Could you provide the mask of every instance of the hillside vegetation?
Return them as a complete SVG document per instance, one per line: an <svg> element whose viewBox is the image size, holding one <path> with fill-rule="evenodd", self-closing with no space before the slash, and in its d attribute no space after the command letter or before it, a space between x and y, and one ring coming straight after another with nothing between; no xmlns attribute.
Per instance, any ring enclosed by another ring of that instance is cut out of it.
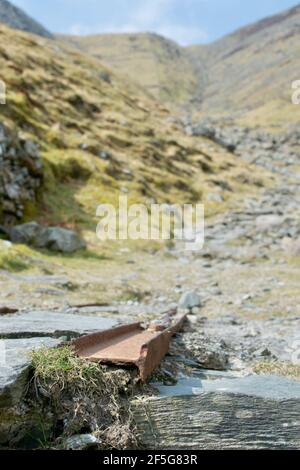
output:
<svg viewBox="0 0 300 470"><path fill-rule="evenodd" d="M77 47L84 52L96 57L103 63L140 85L154 97L174 108L187 103L195 94L198 84L198 78L186 51L174 42L156 34L142 33L140 34L108 34L88 36L62 36L61 39Z"/></svg>
<svg viewBox="0 0 300 470"><path fill-rule="evenodd" d="M29 32L38 35L50 38L52 36L50 32L40 24L32 18L26 14L23 10L17 7L8 1L6 0L0 0L0 22L9 26L16 29Z"/></svg>
<svg viewBox="0 0 300 470"><path fill-rule="evenodd" d="M176 203L203 201L211 193L218 193L224 188L224 204L239 197L240 191L253 190L253 181L258 181L255 174L244 184L243 174L248 166L209 140L186 136L178 123L171 119L168 110L144 94L133 85L106 68L97 60L81 54L75 50L60 49L55 42L13 30L3 26L0 30L1 45L0 50L1 77L7 84L7 104L0 108L1 120L9 129L14 130L31 139L40 146L44 164L44 183L38 204L28 207L26 219L38 218L42 223L63 225L94 233L96 221L95 214L98 203L116 203L120 194L127 193L130 201ZM208 202L208 211L214 211L215 202Z"/></svg>
<svg viewBox="0 0 300 470"><path fill-rule="evenodd" d="M270 17L241 29L207 46L194 46L188 49L192 61L198 69L200 87L197 94L202 104L195 111L200 111L204 114L208 113L218 116L231 116L251 125L261 125L276 128L298 123L300 118L300 107L292 104L292 82L299 79L300 27L300 5L276 16Z"/></svg>
<svg viewBox="0 0 300 470"><path fill-rule="evenodd" d="M64 36L59 38L64 42L77 47L87 54L95 56L114 70L122 73L173 109L189 112L194 115L208 116L236 119L243 125L260 126L277 129L296 124L300 117L300 107L292 105L292 82L299 79L300 17L300 5L296 7L243 28L208 45L197 45L184 48L167 39L154 34L101 34L93 36Z"/></svg>

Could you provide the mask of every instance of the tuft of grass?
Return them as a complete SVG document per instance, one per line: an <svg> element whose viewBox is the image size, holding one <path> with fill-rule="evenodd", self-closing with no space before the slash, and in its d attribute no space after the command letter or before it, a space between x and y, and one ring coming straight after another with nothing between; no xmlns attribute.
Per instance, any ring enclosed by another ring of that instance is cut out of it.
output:
<svg viewBox="0 0 300 470"><path fill-rule="evenodd" d="M13 247L9 248L2 249L0 245L0 269L6 270L12 272L18 272L26 270L30 267L30 263L28 257L23 253L21 249Z"/></svg>
<svg viewBox="0 0 300 470"><path fill-rule="evenodd" d="M253 370L256 374L267 375L273 374L283 376L292 379L296 380L300 380L300 366L298 365L287 362L279 362L272 360L259 361L254 367Z"/></svg>
<svg viewBox="0 0 300 470"><path fill-rule="evenodd" d="M31 353L32 365L35 372L35 377L43 381L60 381L61 376L64 375L68 376L68 380L81 380L83 383L88 380L93 384L93 378L95 375L99 376L99 366L95 363L80 360L75 354L69 346L65 346L55 349L43 348Z"/></svg>

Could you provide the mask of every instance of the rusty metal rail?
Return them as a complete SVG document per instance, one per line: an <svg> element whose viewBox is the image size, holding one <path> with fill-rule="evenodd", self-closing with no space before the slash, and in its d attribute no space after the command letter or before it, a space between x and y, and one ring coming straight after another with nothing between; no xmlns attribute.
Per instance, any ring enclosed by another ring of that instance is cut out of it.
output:
<svg viewBox="0 0 300 470"><path fill-rule="evenodd" d="M75 350L79 357L92 361L106 364L125 365L135 365L139 370L141 380L145 382L159 364L167 353L169 349L171 337L182 328L186 315L177 316L175 310L165 314L163 318L158 321L151 323L148 328L144 328L141 323L135 323L118 327L102 332L91 334L75 340L73 343Z"/></svg>

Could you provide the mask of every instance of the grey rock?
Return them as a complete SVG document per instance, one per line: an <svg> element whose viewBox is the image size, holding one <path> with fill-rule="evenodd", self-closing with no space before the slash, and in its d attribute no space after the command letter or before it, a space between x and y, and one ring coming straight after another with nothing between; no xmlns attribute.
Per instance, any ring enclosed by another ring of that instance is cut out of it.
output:
<svg viewBox="0 0 300 470"><path fill-rule="evenodd" d="M24 147L25 152L30 156L33 158L39 158L40 153L39 150L39 146L34 142L30 140L25 140Z"/></svg>
<svg viewBox="0 0 300 470"><path fill-rule="evenodd" d="M37 198L37 193L43 182L43 165L38 146L33 142L8 130L0 122L0 164L1 168L0 175L0 203L1 209L0 218L0 222L7 226L10 226L23 217L25 204L29 202L35 203ZM1 7L2 3L0 3L0 22L1 20Z"/></svg>
<svg viewBox="0 0 300 470"><path fill-rule="evenodd" d="M109 160L111 157L112 156L110 152L105 151L102 151L99 153L99 157L104 160Z"/></svg>
<svg viewBox="0 0 300 470"><path fill-rule="evenodd" d="M27 382L31 361L29 355L30 351L40 348L43 346L50 347L56 347L60 342L60 340L47 337L43 338L11 339L0 340L0 409L4 407L10 407L18 404L23 394Z"/></svg>
<svg viewBox="0 0 300 470"><path fill-rule="evenodd" d="M41 227L37 222L33 221L28 223L13 227L10 232L10 237L12 242L15 243L26 244L30 245L35 243L36 238L41 228Z"/></svg>
<svg viewBox="0 0 300 470"><path fill-rule="evenodd" d="M139 400L132 403L132 410L141 444L147 448L156 449L224 450L231 449L299 449L300 403L300 383L277 377L252 376L241 379L223 379L209 380L185 379L178 385L167 387L160 387L161 398L156 397L144 398L142 405Z"/></svg>
<svg viewBox="0 0 300 470"><path fill-rule="evenodd" d="M50 250L55 251L66 253L71 253L87 247L84 241L78 234L71 230L64 229L59 227L53 227L51 228L47 228L40 230L36 238L35 243L37 247L42 248L46 248Z"/></svg>
<svg viewBox="0 0 300 470"><path fill-rule="evenodd" d="M191 309L191 313L194 315L199 315L201 310L200 309L199 307L194 307Z"/></svg>
<svg viewBox="0 0 300 470"><path fill-rule="evenodd" d="M40 248L46 248L50 250L67 253L71 253L86 247L85 241L81 239L78 234L72 231L58 227L54 227L46 228L33 221L28 223L13 227L11 230L11 240L15 243L21 243L26 244Z"/></svg>
<svg viewBox="0 0 300 470"><path fill-rule="evenodd" d="M94 435L90 434L84 434L82 435L77 435L70 437L65 441L64 446L65 450L71 450L75 451L80 450L87 450L92 448L96 448L101 444L101 440L95 437Z"/></svg>
<svg viewBox="0 0 300 470"><path fill-rule="evenodd" d="M36 311L11 315L6 315L1 319L0 326L0 338L18 338L49 337L58 338L65 336L69 339L74 337L78 337L85 334L101 331L117 326L122 321L109 318L96 317L48 311Z"/></svg>
<svg viewBox="0 0 300 470"><path fill-rule="evenodd" d="M191 309L195 307L201 307L201 298L196 292L192 291L183 294L180 299L179 303L179 307L182 309Z"/></svg>

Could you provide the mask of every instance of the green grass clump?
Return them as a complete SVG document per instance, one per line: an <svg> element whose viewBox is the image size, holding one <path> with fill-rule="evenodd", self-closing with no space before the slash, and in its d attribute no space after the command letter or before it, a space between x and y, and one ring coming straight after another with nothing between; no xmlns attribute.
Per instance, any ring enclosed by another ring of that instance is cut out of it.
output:
<svg viewBox="0 0 300 470"><path fill-rule="evenodd" d="M10 248L9 249L5 248L3 250L0 246L0 269L5 270L12 272L19 272L28 269L30 266L30 264L26 258L18 249Z"/></svg>
<svg viewBox="0 0 300 470"><path fill-rule="evenodd" d="M133 393L134 387L133 372L115 368L110 368L78 358L70 344L53 349L43 348L31 353L33 372L32 390L31 390L33 402L38 404L41 415L45 414L45 409L53 418L53 431L48 446L55 448L63 447L65 438L76 434L87 433L92 433L99 437L103 444L101 448L127 449L136 445L129 409L129 396Z"/></svg>
<svg viewBox="0 0 300 470"><path fill-rule="evenodd" d="M77 357L69 346L65 346L60 348L54 349L43 348L36 351L32 352L32 364L35 371L35 376L44 381L50 380L53 381L60 381L61 375L67 375L69 380L91 381L93 385L93 378L96 374L98 380L99 366L94 363L83 361Z"/></svg>

